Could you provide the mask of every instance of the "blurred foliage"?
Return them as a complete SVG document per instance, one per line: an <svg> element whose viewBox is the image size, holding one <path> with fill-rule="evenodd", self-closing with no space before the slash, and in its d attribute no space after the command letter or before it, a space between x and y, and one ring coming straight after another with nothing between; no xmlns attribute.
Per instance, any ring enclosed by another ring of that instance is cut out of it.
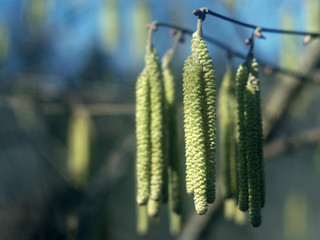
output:
<svg viewBox="0 0 320 240"><path fill-rule="evenodd" d="M91 128L93 127L90 121L90 114L85 107L81 106L75 106L72 112L73 112L70 121L68 137L69 138L68 143L68 172L70 173L70 177L73 183L77 186L84 186L87 184L90 164L90 143L92 136L92 132Z"/></svg>
<svg viewBox="0 0 320 240"><path fill-rule="evenodd" d="M287 197L284 207L284 215L283 219L284 227L284 240L305 240L310 239L310 216L309 203L306 197L302 194L297 193L293 193Z"/></svg>
<svg viewBox="0 0 320 240"><path fill-rule="evenodd" d="M116 0L104 0L103 3L99 16L100 20L100 28L101 40L102 48L105 52L110 54L114 53L119 46L120 25L119 23L120 19L120 14L121 14L119 10L118 1Z"/></svg>
<svg viewBox="0 0 320 240"><path fill-rule="evenodd" d="M123 239L140 239L136 232L145 233L147 228L144 209L141 221L137 221L134 183L135 153L134 116L134 84L136 80L137 66L142 66L147 32L145 26L150 20L173 21L178 25L194 29L196 22L191 13L201 2L177 0L172 4L180 8L167 8L171 1L138 0L132 1L100 0L95 1L81 0L66 1L32 0L17 1L5 0L0 10L0 233L0 239L52 240ZM196 223L204 221L203 225L192 230L201 232L199 239L291 239L318 239L320 217L318 179L315 169L320 169L319 147L310 146L299 150L291 149L288 153L266 160L267 195L266 206L262 213L264 220L260 229L252 230L247 223L246 215L234 208L234 203L226 206L227 215L234 221L226 221L221 210L209 219L196 216ZM208 2L208 6L228 16L231 11L235 18L252 23L256 19L269 26L275 26L279 18L283 16L283 27L293 29L300 28L312 31L319 31L320 0L295 1L296 5L288 1L281 2L283 8L275 9L280 3L276 1L268 2L224 0ZM285 136L289 133L303 131L318 125L319 87L310 83L304 86L291 111L277 126L275 136ZM318 52L316 39L305 47L301 46L302 40L291 36L281 36L284 40L280 48L270 35L264 43L272 42L269 48L260 49L256 47L257 55L265 61L263 53L279 54L282 66L302 72L310 56L306 51L315 45L313 52ZM183 233L194 212L191 199L184 194L182 225L178 216L169 215L166 208L161 208L161 221L154 219L148 223L154 225L144 239L173 239L169 232L176 234L181 227ZM205 34L215 35L239 51L247 51L238 35L248 35L246 31L239 30L226 40L224 36L230 28L225 30L220 27L220 22L208 18L205 23ZM179 50L173 64L180 101L177 112L182 135L181 73L184 57L189 54L189 38ZM281 98L286 92L278 75L271 75L268 79L262 74L262 81L272 82L266 92L277 92L273 99ZM160 28L154 41L161 54L167 47L168 31ZM224 55L215 50L214 58L218 79L224 71ZM258 6L265 11L271 10L275 15L271 17L258 11L250 11ZM319 70L319 61L312 70ZM290 4L291 9L280 15ZM279 105L274 104L272 109L277 110ZM275 8L264 8L267 4ZM184 154L181 145L180 156Z"/></svg>

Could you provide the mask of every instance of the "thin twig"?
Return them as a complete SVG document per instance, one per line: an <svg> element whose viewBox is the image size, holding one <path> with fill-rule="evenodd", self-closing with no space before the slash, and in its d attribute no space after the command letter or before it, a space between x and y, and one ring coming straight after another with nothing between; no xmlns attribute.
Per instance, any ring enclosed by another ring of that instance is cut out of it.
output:
<svg viewBox="0 0 320 240"><path fill-rule="evenodd" d="M320 33L312 32L298 31L290 30L276 29L261 27L260 32L266 32L278 34L282 34L301 35L305 36L307 35L311 36L313 38L320 37ZM239 21L225 16L217 13L208 9L205 9L204 13L211 15L229 22L237 24L241 26L253 29L255 29L259 26Z"/></svg>
<svg viewBox="0 0 320 240"><path fill-rule="evenodd" d="M261 62L258 58L259 66L263 67L265 71L267 74L274 73L279 73L290 76L294 77L299 78L300 81L310 81L315 83L319 83L319 75L311 74L305 74L295 71L283 68L281 68L277 66L267 64L262 61ZM233 56L237 57L241 59L246 59L247 55L234 50L227 45L220 41L216 39L206 35L203 35L203 38L207 41L220 48L228 53L228 56ZM175 29L179 30L184 34L192 35L194 31L193 31L189 29L178 26L177 25L164 22L156 22L157 27L162 27Z"/></svg>

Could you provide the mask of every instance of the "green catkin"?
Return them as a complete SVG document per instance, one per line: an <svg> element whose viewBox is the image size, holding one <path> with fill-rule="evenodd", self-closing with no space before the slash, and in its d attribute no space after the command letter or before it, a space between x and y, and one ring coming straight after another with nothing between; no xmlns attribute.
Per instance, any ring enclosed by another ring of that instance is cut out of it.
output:
<svg viewBox="0 0 320 240"><path fill-rule="evenodd" d="M260 175L260 158L259 160L257 137L258 139L257 122L257 114L256 91L256 87L254 82L254 78L250 76L249 81L246 87L244 97L245 95L245 118L246 140L247 166L248 190L249 198L249 216L251 224L255 227L260 226L261 222L261 210Z"/></svg>
<svg viewBox="0 0 320 240"><path fill-rule="evenodd" d="M174 78L171 72L171 68L169 66L165 66L163 69L164 84L165 92L165 100L166 122L166 135L168 151L168 179L169 203L168 207L169 213L169 223L170 231L171 235L176 236L180 233L181 229L181 218L182 198L180 189L179 166L178 141L177 129L176 122L176 116L175 93ZM165 62L165 59L162 60Z"/></svg>
<svg viewBox="0 0 320 240"><path fill-rule="evenodd" d="M248 211L248 191L247 172L246 149L246 131L244 121L244 93L248 78L248 68L247 61L239 66L236 76L236 86L237 108L238 121L237 130L237 152L238 186L238 194L237 199L240 210L244 211Z"/></svg>
<svg viewBox="0 0 320 240"><path fill-rule="evenodd" d="M180 189L179 168L178 138L176 122L176 116L175 93L174 78L172 74L169 66L163 67L163 73L165 93L165 101L166 123L166 134L168 153L168 163L169 201L170 202L169 206L170 210L177 214L181 214L181 198L182 198Z"/></svg>
<svg viewBox="0 0 320 240"><path fill-rule="evenodd" d="M155 48L151 46L151 50L147 52L145 62L146 60L146 70L149 78L150 84L150 96L151 118L150 128L151 150L151 166L150 189L150 198L153 200L158 201L162 200L163 183L164 171L165 164L164 143L164 99L163 78L160 64L159 57Z"/></svg>
<svg viewBox="0 0 320 240"><path fill-rule="evenodd" d="M230 66L228 65L220 90L219 101L220 130L220 139L221 157L222 173L224 185L224 194L225 198L236 198L237 192L237 177L236 148L236 141L235 136L237 120L236 108L236 104L235 77Z"/></svg>
<svg viewBox="0 0 320 240"><path fill-rule="evenodd" d="M256 104L257 114L257 134L258 154L260 162L260 173L261 201L261 208L264 207L265 203L265 181L264 170L263 149L263 131L262 120L261 107L260 86L258 67L258 63L256 59L252 59L251 64L250 75L252 79L250 80L255 87Z"/></svg>
<svg viewBox="0 0 320 240"><path fill-rule="evenodd" d="M183 77L184 101L185 123L186 146L187 168L187 174L191 170L189 177L192 177L189 180L193 186L194 202L197 213L201 215L206 213L207 209L207 189L206 151L203 116L201 111L203 98L202 66L194 58L194 56L188 58L185 64Z"/></svg>
<svg viewBox="0 0 320 240"><path fill-rule="evenodd" d="M189 56L187 60L185 61L183 78L188 80L184 80L183 86L184 118L185 143L186 166L186 190L189 195L193 195L194 193L194 165L193 153L192 124L192 108L193 104L190 93L192 92L191 85L190 73L191 74L190 70L193 64L193 57Z"/></svg>
<svg viewBox="0 0 320 240"><path fill-rule="evenodd" d="M216 135L216 116L215 97L216 93L215 84L215 73L213 63L205 42L202 38L198 38L197 32L193 34L192 45L192 52L196 55L198 63L200 64L202 69L203 87L203 92L204 96L202 106L202 112L204 125L205 137L206 150L207 188L207 202L212 204L215 200L215 159L216 145L215 141Z"/></svg>
<svg viewBox="0 0 320 240"><path fill-rule="evenodd" d="M151 146L150 143L150 94L149 79L146 70L142 70L144 71L139 75L136 85L136 127L137 149L136 171L137 183L137 203L140 205L144 205L147 203L149 196L150 169Z"/></svg>

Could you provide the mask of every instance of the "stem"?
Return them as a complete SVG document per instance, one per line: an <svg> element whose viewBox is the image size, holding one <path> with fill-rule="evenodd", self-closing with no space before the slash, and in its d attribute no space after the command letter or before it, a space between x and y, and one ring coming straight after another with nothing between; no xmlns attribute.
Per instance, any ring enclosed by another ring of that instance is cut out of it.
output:
<svg viewBox="0 0 320 240"><path fill-rule="evenodd" d="M202 18L200 17L198 17L197 28L197 33L196 31L197 35L197 38L202 38L202 34L203 36L202 31Z"/></svg>
<svg viewBox="0 0 320 240"><path fill-rule="evenodd" d="M162 59L162 69L164 69L168 67L171 62L174 55L181 40L182 36L182 31L179 30L176 34L175 37L174 42L172 48L169 49L164 55Z"/></svg>
<svg viewBox="0 0 320 240"><path fill-rule="evenodd" d="M148 27L149 29L147 38L146 51L149 52L151 51L152 43L152 34L153 32L156 28L158 26L156 21L154 21L150 23L149 22Z"/></svg>

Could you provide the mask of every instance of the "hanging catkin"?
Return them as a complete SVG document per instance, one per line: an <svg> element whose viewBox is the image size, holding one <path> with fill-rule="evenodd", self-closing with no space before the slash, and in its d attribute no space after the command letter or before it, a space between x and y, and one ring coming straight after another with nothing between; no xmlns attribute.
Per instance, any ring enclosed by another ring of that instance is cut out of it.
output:
<svg viewBox="0 0 320 240"><path fill-rule="evenodd" d="M169 66L164 66L163 69L164 86L165 92L166 131L166 145L168 153L167 159L168 163L168 171L169 193L169 197L170 207L173 212L180 214L181 212L181 197L179 173L179 163L178 142L178 138L176 122L176 116L175 93L174 78L172 74Z"/></svg>
<svg viewBox="0 0 320 240"><path fill-rule="evenodd" d="M150 106L150 92L149 79L145 68L139 76L136 85L136 127L137 149L136 171L137 175L137 203L140 205L144 205L147 203L149 196L150 169L151 148L150 141L150 113L151 115Z"/></svg>
<svg viewBox="0 0 320 240"><path fill-rule="evenodd" d="M230 64L228 64L226 72L221 86L219 98L219 105L220 127L220 138L221 158L222 172L224 187L224 194L225 198L236 198L237 194L237 177L236 148L236 141L235 137L237 120L236 105L236 100L235 77L232 71Z"/></svg>
<svg viewBox="0 0 320 240"><path fill-rule="evenodd" d="M153 47L151 47L150 51L147 52L145 62L146 60L146 68L147 74L149 78L150 84L150 96L151 118L150 128L151 150L151 168L150 191L150 198L155 201L161 201L164 180L163 179L164 163L165 165L164 154L164 99L163 78L160 64L158 55L156 49Z"/></svg>
<svg viewBox="0 0 320 240"><path fill-rule="evenodd" d="M191 94L193 94L191 87L191 79L190 73L191 75L190 69L193 63L193 58L191 55L185 62L184 66L183 83L183 91L184 113L184 122L185 140L185 144L186 166L186 189L188 194L193 195L194 193L194 165L193 148L193 144L192 133L193 135L192 126L192 109L193 103Z"/></svg>
<svg viewBox="0 0 320 240"><path fill-rule="evenodd" d="M174 78L171 72L170 66L166 65L166 57L164 57L162 66L164 82L165 94L166 130L166 134L168 155L168 177L169 207L168 205L169 213L169 219L170 233L174 236L178 235L181 230L181 218L182 198L180 188L179 165L178 140L177 128L176 123L176 116L175 93Z"/></svg>
<svg viewBox="0 0 320 240"><path fill-rule="evenodd" d="M250 76L249 80L245 90L245 118L246 140L247 167L248 188L249 200L249 215L251 224L255 227L260 226L261 222L261 192L260 183L261 179L260 174L260 161L258 151L258 145L257 116L256 85L255 78Z"/></svg>
<svg viewBox="0 0 320 240"><path fill-rule="evenodd" d="M202 72L203 90L202 114L203 118L205 139L206 151L206 158L207 192L207 203L213 203L215 199L215 156L216 146L215 142L216 134L216 123L215 92L215 73L213 63L206 45L205 41L195 32L193 36L191 49L201 67Z"/></svg>
<svg viewBox="0 0 320 240"><path fill-rule="evenodd" d="M239 209L243 211L248 211L248 191L247 172L246 149L246 131L244 121L244 93L245 89L248 79L248 63L246 62L239 66L236 76L236 86L237 108L238 121L237 130L237 150L238 184L238 201Z"/></svg>
<svg viewBox="0 0 320 240"><path fill-rule="evenodd" d="M207 189L206 150L204 131L204 125L202 111L201 111L203 103L203 83L202 78L203 74L201 65L196 61L194 54L186 60L184 68L183 80L185 125L186 150L187 166L186 172L187 178L187 191L194 194L194 200L195 208L198 214L204 214L207 210L207 194L206 187Z"/></svg>
<svg viewBox="0 0 320 240"><path fill-rule="evenodd" d="M261 201L261 208L264 207L265 201L265 189L264 170L263 149L263 131L262 120L261 107L260 86L258 67L258 63L254 57L251 61L250 76L251 80L250 80L255 87L256 104L257 116L257 138L258 152L260 167L260 173Z"/></svg>

